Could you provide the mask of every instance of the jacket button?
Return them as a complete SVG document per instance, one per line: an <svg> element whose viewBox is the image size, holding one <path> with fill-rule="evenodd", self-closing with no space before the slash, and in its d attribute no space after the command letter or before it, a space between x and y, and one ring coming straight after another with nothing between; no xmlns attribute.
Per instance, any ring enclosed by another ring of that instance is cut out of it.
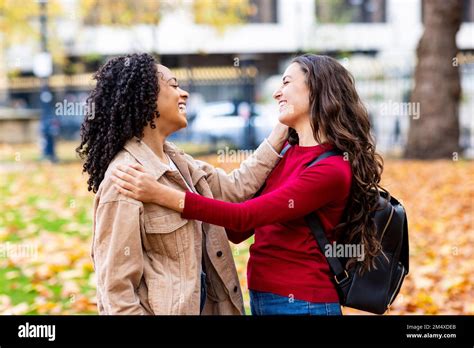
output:
<svg viewBox="0 0 474 348"><path fill-rule="evenodd" d="M236 294L238 290L238 288L236 285L233 290Z"/></svg>
<svg viewBox="0 0 474 348"><path fill-rule="evenodd" d="M216 253L217 257L221 257L223 255L222 251L219 251Z"/></svg>

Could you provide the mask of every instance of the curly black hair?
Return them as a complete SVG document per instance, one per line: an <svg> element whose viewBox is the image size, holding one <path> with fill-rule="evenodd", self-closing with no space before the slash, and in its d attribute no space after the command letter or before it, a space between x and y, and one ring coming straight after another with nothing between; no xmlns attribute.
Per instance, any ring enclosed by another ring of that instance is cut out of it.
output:
<svg viewBox="0 0 474 348"><path fill-rule="evenodd" d="M143 138L143 130L149 123L152 128L156 127L154 119L158 117L157 104L159 89L157 61L150 54L142 53L115 57L107 61L92 77L98 82L87 98L87 110L84 121L81 127L81 142L76 151L80 157L85 160L83 171L89 173L88 190L96 193L110 163L126 142L134 137Z"/></svg>

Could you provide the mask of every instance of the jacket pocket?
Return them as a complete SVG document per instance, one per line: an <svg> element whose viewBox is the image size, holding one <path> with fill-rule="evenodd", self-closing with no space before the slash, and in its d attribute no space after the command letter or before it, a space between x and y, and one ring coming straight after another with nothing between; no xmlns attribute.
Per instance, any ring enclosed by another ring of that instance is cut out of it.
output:
<svg viewBox="0 0 474 348"><path fill-rule="evenodd" d="M185 250L189 249L191 238L190 234L192 233L186 225L188 220L181 218L180 214L175 212L165 215L158 215L147 214L144 221L147 240L153 251L176 260Z"/></svg>
<svg viewBox="0 0 474 348"><path fill-rule="evenodd" d="M171 282L165 278L160 279L152 279L148 280L147 284L148 290L148 299L150 306L152 310L155 315L168 315L172 314L173 303L173 299L172 286Z"/></svg>
<svg viewBox="0 0 474 348"><path fill-rule="evenodd" d="M180 217L182 216L178 213L173 211L172 212L164 211L161 208L160 210L148 212L145 216L145 226L147 229L147 233L170 233L183 226L189 221Z"/></svg>

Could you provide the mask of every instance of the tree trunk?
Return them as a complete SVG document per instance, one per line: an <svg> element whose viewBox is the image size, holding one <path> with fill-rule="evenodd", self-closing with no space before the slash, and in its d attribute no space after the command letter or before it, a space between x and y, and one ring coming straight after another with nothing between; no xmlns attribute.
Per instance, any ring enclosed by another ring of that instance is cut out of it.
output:
<svg viewBox="0 0 474 348"><path fill-rule="evenodd" d="M456 35L461 23L462 11L462 1L456 0L432 0L424 2L424 14L425 29L417 48L417 54L418 60L415 72L415 87L411 97L411 109L420 111L418 115L410 115L410 125L405 153L406 158L430 159L451 158L459 153L459 119L458 115L461 90L459 70L455 60L457 54Z"/></svg>

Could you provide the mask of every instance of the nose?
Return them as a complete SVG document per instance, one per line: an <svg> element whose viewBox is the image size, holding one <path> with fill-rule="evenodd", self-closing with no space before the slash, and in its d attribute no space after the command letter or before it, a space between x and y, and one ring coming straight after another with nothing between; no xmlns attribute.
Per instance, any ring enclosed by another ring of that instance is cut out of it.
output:
<svg viewBox="0 0 474 348"><path fill-rule="evenodd" d="M282 93L281 92L281 87L280 87L274 92L272 97L277 100L281 97Z"/></svg>
<svg viewBox="0 0 474 348"><path fill-rule="evenodd" d="M188 99L189 97L189 93L186 91L180 88L180 96L185 99Z"/></svg>

